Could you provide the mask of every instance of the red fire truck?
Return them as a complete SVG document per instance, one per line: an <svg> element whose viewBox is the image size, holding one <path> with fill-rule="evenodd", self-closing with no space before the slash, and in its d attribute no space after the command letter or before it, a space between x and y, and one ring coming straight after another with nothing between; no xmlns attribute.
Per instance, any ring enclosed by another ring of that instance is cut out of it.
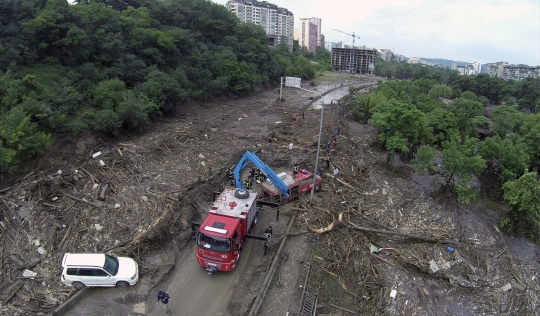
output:
<svg viewBox="0 0 540 316"><path fill-rule="evenodd" d="M234 269L240 258L242 247L256 223L258 217L257 192L253 190L239 189L230 187L226 187L216 198L210 208L209 213L205 220L200 224L197 236L197 258L199 265L206 268L207 273L212 274L218 271L230 271ZM258 239L262 238L255 236L250 236Z"/></svg>
<svg viewBox="0 0 540 316"><path fill-rule="evenodd" d="M290 201L295 198L299 197L300 194L308 193L312 191L312 187L315 186L315 191L319 191L322 180L320 176L316 175L315 182L313 173L304 169L299 169L299 170L295 180L293 176L293 172L284 172L276 175L280 178L287 188L287 197L284 192L277 187L269 180L264 181L261 185L262 197L265 200L276 203L281 205L288 201Z"/></svg>

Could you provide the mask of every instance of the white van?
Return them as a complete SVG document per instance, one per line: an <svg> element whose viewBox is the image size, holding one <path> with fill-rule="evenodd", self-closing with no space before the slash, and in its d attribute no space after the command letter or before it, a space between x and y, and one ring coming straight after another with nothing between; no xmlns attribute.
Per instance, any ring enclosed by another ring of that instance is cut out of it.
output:
<svg viewBox="0 0 540 316"><path fill-rule="evenodd" d="M139 277L137 264L133 259L125 257L116 257L109 254L82 254L66 253L63 258L62 263L62 271L61 280L65 285L72 286L78 289L86 287L126 287L134 285L138 282Z"/></svg>

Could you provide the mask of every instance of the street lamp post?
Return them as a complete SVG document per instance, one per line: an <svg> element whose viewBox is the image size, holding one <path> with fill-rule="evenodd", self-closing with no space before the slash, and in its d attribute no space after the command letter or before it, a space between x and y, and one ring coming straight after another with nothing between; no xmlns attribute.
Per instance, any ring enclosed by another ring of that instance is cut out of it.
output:
<svg viewBox="0 0 540 316"><path fill-rule="evenodd" d="M315 188L315 183L317 175L319 158L321 142L324 113L325 104L324 101L323 96L319 93L315 91L306 89L300 87L296 87L302 90L318 94L322 101L321 114L319 130L318 145L316 156L315 167L313 181L312 185L310 201L312 202Z"/></svg>

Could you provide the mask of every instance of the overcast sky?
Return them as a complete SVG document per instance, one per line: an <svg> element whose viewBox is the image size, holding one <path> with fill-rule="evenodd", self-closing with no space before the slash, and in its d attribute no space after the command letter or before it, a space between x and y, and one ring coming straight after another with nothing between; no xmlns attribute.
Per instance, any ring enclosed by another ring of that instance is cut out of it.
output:
<svg viewBox="0 0 540 316"><path fill-rule="evenodd" d="M442 58L459 61L484 63L504 61L514 64L540 65L540 0L377 0L373 1L353 0L267 0L268 2L287 9L293 13L295 18L295 29L299 24L299 18L307 18L314 17L322 19L322 32L328 42L342 42L352 46L352 37L333 30L335 29L359 36L355 41L355 46L367 45L376 48L394 49L394 53L412 57ZM211 0L217 3L226 4L227 0Z"/></svg>

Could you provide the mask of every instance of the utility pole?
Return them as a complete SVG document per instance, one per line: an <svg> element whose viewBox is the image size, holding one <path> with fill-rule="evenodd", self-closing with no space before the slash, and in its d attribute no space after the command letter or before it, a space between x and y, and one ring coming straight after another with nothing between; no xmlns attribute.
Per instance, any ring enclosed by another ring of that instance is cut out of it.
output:
<svg viewBox="0 0 540 316"><path fill-rule="evenodd" d="M359 38L361 37L356 36L354 32L351 34L335 29L332 30L351 36L352 36L353 45L350 58L350 65L349 70L352 74L353 70L353 63L355 55L355 47L354 42L355 44L355 38L361 39Z"/></svg>

